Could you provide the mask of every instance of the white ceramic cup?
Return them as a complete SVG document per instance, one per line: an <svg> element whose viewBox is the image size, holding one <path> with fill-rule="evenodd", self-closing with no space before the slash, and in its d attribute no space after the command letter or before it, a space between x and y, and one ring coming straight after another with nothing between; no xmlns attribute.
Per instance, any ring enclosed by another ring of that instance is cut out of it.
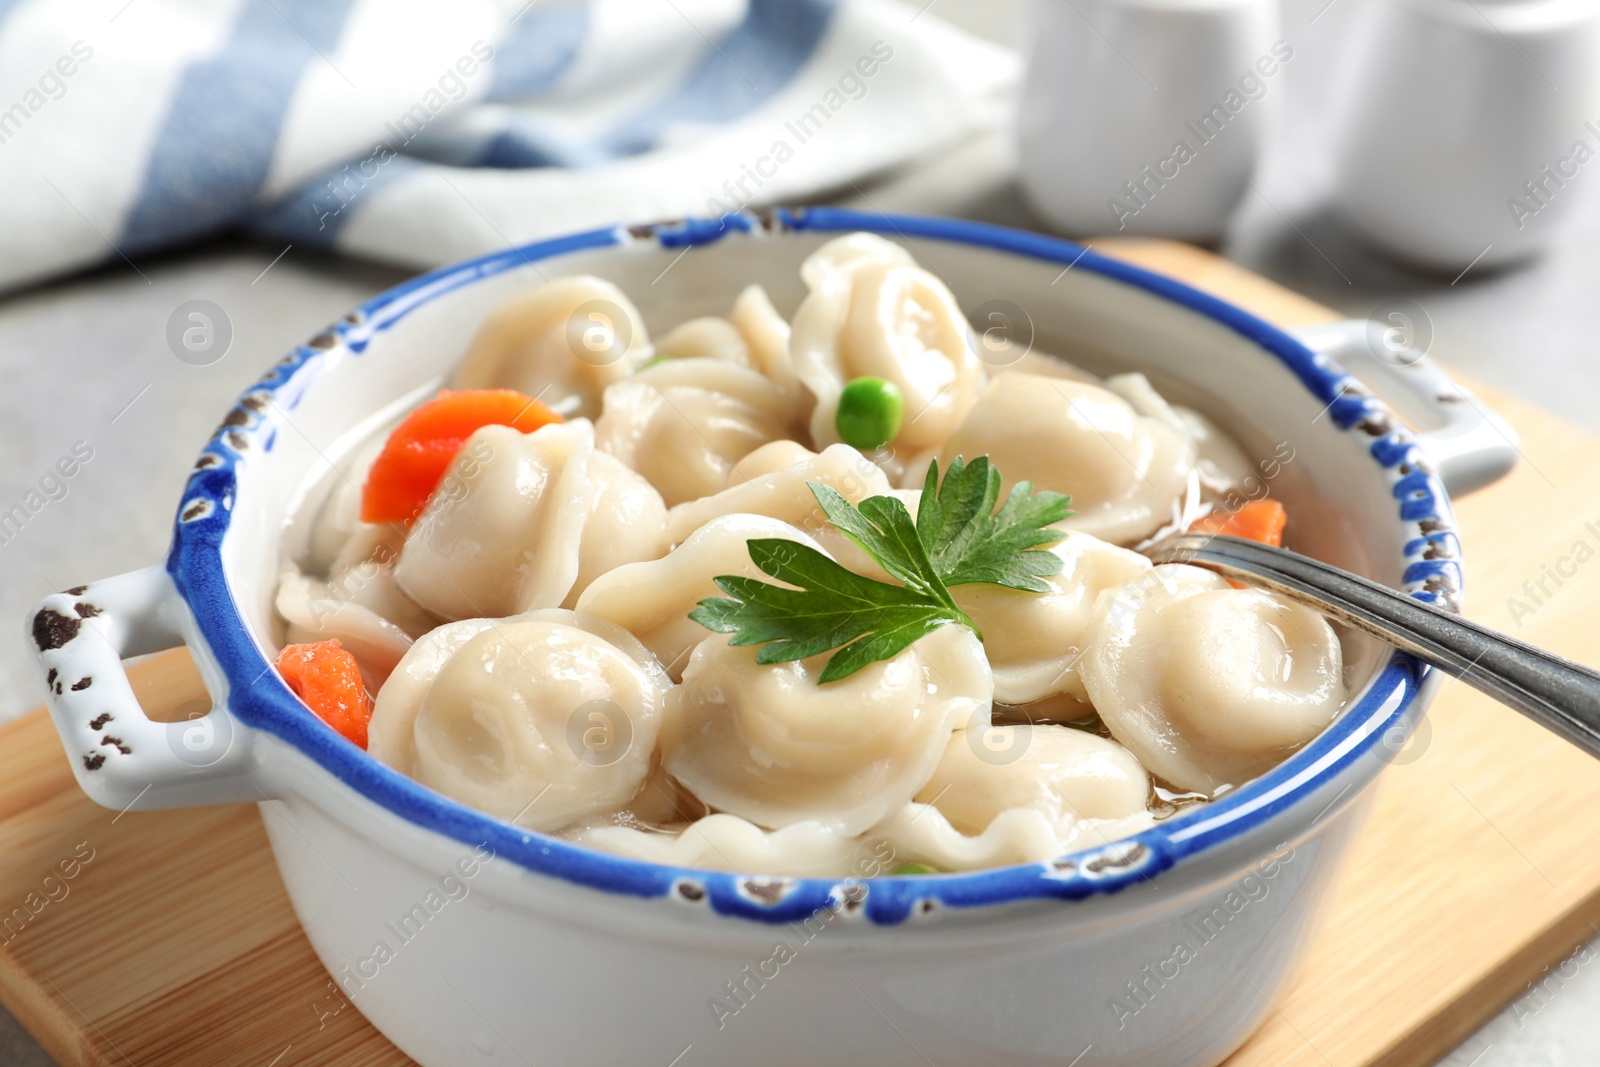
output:
<svg viewBox="0 0 1600 1067"><path fill-rule="evenodd" d="M1209 241L1220 236L1248 186L1293 47L1276 39L1276 4L1265 0L1033 0L1023 40L1028 60L1017 130L1023 191L1034 207L1053 224L1072 234L1130 233Z"/></svg>
<svg viewBox="0 0 1600 1067"><path fill-rule="evenodd" d="M1342 214L1367 240L1395 256L1455 274L1474 263L1490 267L1527 258L1547 246L1592 186L1600 187L1600 107L1595 92L1600 55L1600 7L1591 0L1383 0L1370 6L1354 42L1341 93L1346 106L1339 120L1336 199Z"/></svg>

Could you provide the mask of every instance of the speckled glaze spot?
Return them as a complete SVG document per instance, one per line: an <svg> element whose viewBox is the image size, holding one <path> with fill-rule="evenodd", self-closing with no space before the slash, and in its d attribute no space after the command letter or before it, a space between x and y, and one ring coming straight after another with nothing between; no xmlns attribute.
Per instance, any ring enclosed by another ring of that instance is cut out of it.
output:
<svg viewBox="0 0 1600 1067"><path fill-rule="evenodd" d="M1097 855L1087 860L1082 867L1086 874L1098 875L1120 871L1135 866L1147 856L1149 850L1141 843L1135 841L1116 844L1107 848Z"/></svg>
<svg viewBox="0 0 1600 1067"><path fill-rule="evenodd" d="M243 453L249 448L249 439L237 429L232 429L222 435L222 440L236 452Z"/></svg>
<svg viewBox="0 0 1600 1067"><path fill-rule="evenodd" d="M88 585L80 585L68 589L64 591L65 595L72 596L80 596L87 591Z"/></svg>
<svg viewBox="0 0 1600 1067"><path fill-rule="evenodd" d="M222 459L213 453L209 452L203 452L194 464L194 470L206 470L218 467L223 463Z"/></svg>
<svg viewBox="0 0 1600 1067"><path fill-rule="evenodd" d="M107 723L113 720L114 716L108 712L103 712L89 722L90 728L97 731L102 730Z"/></svg>
<svg viewBox="0 0 1600 1067"><path fill-rule="evenodd" d="M124 755L131 754L132 749L128 746L118 737L106 735L101 738L100 743L103 746L113 747L120 753Z"/></svg>
<svg viewBox="0 0 1600 1067"><path fill-rule="evenodd" d="M773 209L767 208L751 211L757 220L761 230L768 233L778 233L787 232L789 228L786 221L780 213Z"/></svg>
<svg viewBox="0 0 1600 1067"><path fill-rule="evenodd" d="M240 406L229 411L218 426L218 432L231 427L244 427L251 424L251 414Z"/></svg>
<svg viewBox="0 0 1600 1067"><path fill-rule="evenodd" d="M39 611L35 616L32 626L32 635L38 649L42 652L61 648L76 637L82 624L80 619L65 615L52 609L46 608Z"/></svg>
<svg viewBox="0 0 1600 1067"><path fill-rule="evenodd" d="M739 884L740 893L760 903L770 906L779 903L793 886L793 880L784 878L755 877L743 879Z"/></svg>
<svg viewBox="0 0 1600 1067"><path fill-rule="evenodd" d="M692 902L701 902L705 896L705 890L698 884L686 881L677 883L678 894L685 900Z"/></svg>
<svg viewBox="0 0 1600 1067"><path fill-rule="evenodd" d="M82 619L88 619L100 616L102 612L100 608L90 603L84 602L77 602L73 606L75 612Z"/></svg>
<svg viewBox="0 0 1600 1067"><path fill-rule="evenodd" d="M852 914L860 910L865 904L868 894L868 890L866 886L859 883L852 883L836 887L835 897L844 911Z"/></svg>
<svg viewBox="0 0 1600 1067"><path fill-rule="evenodd" d="M351 325L359 325L365 321L365 316L361 311L357 310L348 313L344 316L342 321Z"/></svg>
<svg viewBox="0 0 1600 1067"><path fill-rule="evenodd" d="M318 350L325 350L333 348L337 343L337 337L330 329L316 335L307 342L310 348Z"/></svg>
<svg viewBox="0 0 1600 1067"><path fill-rule="evenodd" d="M257 414L264 412L271 404L270 394L262 390L255 390L244 395L239 402L239 406Z"/></svg>
<svg viewBox="0 0 1600 1067"><path fill-rule="evenodd" d="M213 506L211 501L206 499L197 499L185 505L180 514L180 520L184 522L192 522L205 517L211 514Z"/></svg>
<svg viewBox="0 0 1600 1067"><path fill-rule="evenodd" d="M100 753L86 754L83 758L83 763L87 771L97 771L105 764L105 756Z"/></svg>
<svg viewBox="0 0 1600 1067"><path fill-rule="evenodd" d="M53 667L47 672L47 687L54 685L58 677L58 670Z"/></svg>

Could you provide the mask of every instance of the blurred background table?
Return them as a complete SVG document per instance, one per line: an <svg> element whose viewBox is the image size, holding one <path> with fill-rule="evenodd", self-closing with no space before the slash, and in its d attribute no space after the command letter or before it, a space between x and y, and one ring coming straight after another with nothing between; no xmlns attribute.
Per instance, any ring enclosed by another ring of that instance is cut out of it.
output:
<svg viewBox="0 0 1600 1067"><path fill-rule="evenodd" d="M225 238L191 250L128 264L120 260L94 273L0 299L0 511L19 501L75 442L87 442L94 455L54 501L0 546L0 619L20 620L28 603L48 591L146 565L163 554L183 477L221 410L270 363L351 306L406 276L404 272ZM1425 277L1387 262L1356 243L1327 209L1330 92L1341 43L1369 0L1286 0L1282 34L1296 50L1273 89L1284 129L1220 250L1228 257L1352 316L1367 316L1394 298L1415 302L1432 334L1431 355L1593 431L1600 432L1600 373L1592 365L1600 323L1600 219L1593 189L1574 188L1586 202L1566 237L1546 260L1498 275L1468 268L1460 277ZM1004 137L985 137L834 198L862 209L947 214L1030 228L1041 226L1015 191L1013 152ZM1450 1067L1521 1067L1592 1062L1600 1041L1600 968L1583 967L1538 1013L1507 1010L1445 1060ZM205 368L183 364L169 352L164 333L172 309L190 299L209 299L227 311L235 337L225 358ZM927 11L1004 44L1015 35L1021 0L933 0ZM13 717L38 701L18 627L0 651L0 719ZM0 1012L0 1063L25 1067L51 1062L12 1019ZM1477 614L1491 625L1511 626L1507 609L1490 606Z"/></svg>

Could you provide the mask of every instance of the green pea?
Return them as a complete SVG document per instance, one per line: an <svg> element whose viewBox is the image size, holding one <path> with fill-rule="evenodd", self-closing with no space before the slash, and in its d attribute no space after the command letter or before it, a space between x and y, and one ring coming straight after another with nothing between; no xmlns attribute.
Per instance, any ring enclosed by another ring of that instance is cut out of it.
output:
<svg viewBox="0 0 1600 1067"><path fill-rule="evenodd" d="M918 875L939 873L935 867L919 862L909 862L891 870L892 875Z"/></svg>
<svg viewBox="0 0 1600 1067"><path fill-rule="evenodd" d="M904 412L904 401L899 387L892 382L878 377L859 377L847 383L841 394L836 415L836 428L843 442L863 451L877 450L892 441L900 431Z"/></svg>
<svg viewBox="0 0 1600 1067"><path fill-rule="evenodd" d="M635 373L642 372L658 365L666 363L671 361L671 357L662 356L653 358L641 365L636 369Z"/></svg>

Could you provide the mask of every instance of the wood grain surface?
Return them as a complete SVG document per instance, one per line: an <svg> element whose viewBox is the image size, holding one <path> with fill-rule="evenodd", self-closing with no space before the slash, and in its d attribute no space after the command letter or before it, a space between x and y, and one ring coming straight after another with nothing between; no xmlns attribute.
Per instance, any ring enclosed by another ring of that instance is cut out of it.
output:
<svg viewBox="0 0 1600 1067"><path fill-rule="evenodd" d="M410 1063L339 997L300 930L273 865L257 809L250 806L123 814L96 807L80 792L48 719L38 711L0 730L0 999L63 1065L105 1065L386 1065ZM1229 1067L1420 1067L1436 1060L1579 943L1600 932L1600 775L1594 762L1462 684L1448 685L1414 743L1381 778L1375 811L1356 844L1295 982ZM1600 663L1600 624L1591 608L1600 580L1600 452L1600 441L1518 400L1479 390L1519 431L1525 460L1507 480L1457 503L1469 565L1467 611L1476 619L1579 660ZM1106 239L1094 248L1181 277L1286 326L1332 321L1334 313L1201 250L1162 241ZM204 694L186 654L178 650L132 664L130 675L146 709L163 716Z"/></svg>

